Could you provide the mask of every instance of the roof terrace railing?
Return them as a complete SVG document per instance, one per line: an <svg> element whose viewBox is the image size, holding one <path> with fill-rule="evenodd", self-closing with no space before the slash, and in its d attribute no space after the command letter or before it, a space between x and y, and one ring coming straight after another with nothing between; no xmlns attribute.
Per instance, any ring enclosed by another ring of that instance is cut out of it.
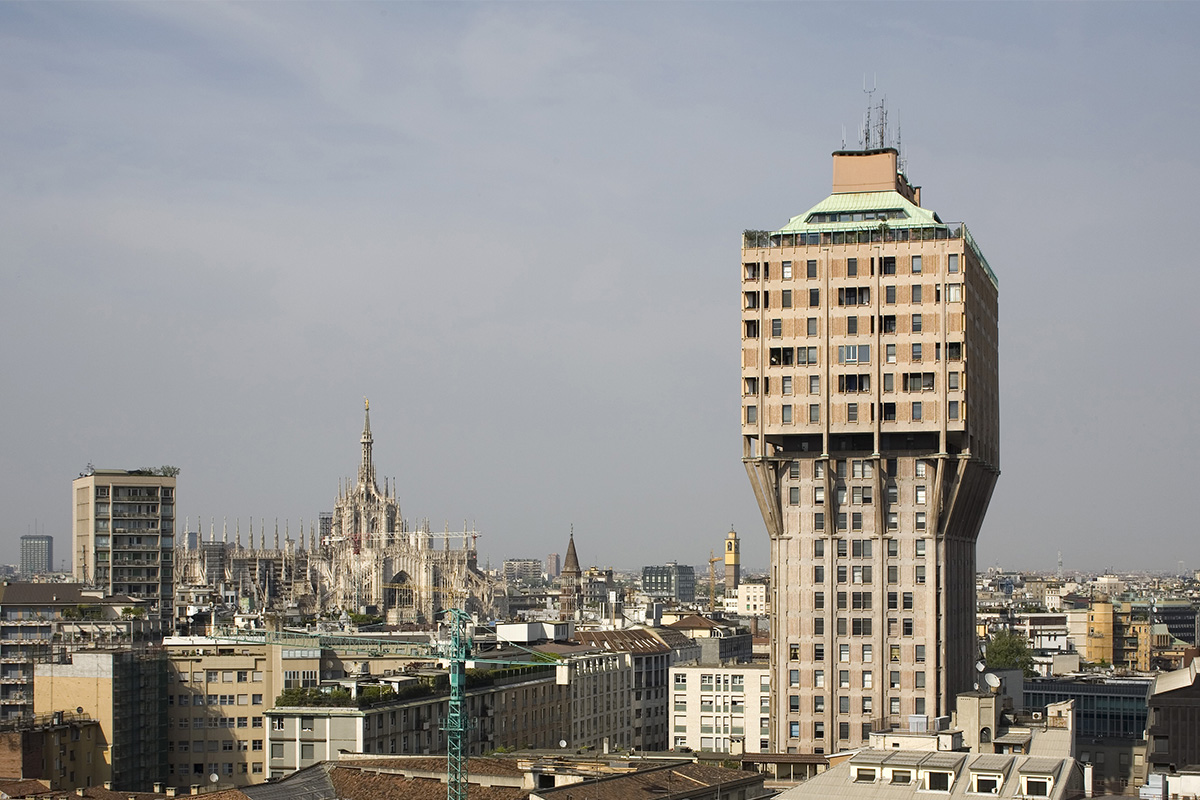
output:
<svg viewBox="0 0 1200 800"><path fill-rule="evenodd" d="M877 244L914 241L963 240L978 260L993 284L998 287L998 279L965 223L950 223L928 226L895 226L877 223L846 227L844 223L839 223L838 229L800 232L746 230L743 234L743 247L747 249L754 248L788 248L815 245L832 245Z"/></svg>

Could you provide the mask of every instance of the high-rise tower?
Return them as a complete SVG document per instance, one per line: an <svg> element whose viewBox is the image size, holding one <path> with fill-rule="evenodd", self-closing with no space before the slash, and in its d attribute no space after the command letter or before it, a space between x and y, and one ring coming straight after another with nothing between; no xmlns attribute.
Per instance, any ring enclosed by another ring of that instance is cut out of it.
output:
<svg viewBox="0 0 1200 800"><path fill-rule="evenodd" d="M772 748L780 752L830 752L864 745L871 727L948 714L955 694L971 689L976 657L974 581L976 539L999 471L997 280L964 224L948 224L920 205L920 192L898 170L895 148L833 153L833 194L775 232L746 231L741 254L742 422L744 460L771 542Z"/></svg>
<svg viewBox="0 0 1200 800"><path fill-rule="evenodd" d="M53 558L53 537L46 535L25 535L20 538L21 550L21 556L20 573L22 578L27 580L35 575L54 571Z"/></svg>
<svg viewBox="0 0 1200 800"><path fill-rule="evenodd" d="M173 617L175 489L177 469L167 467L159 470L92 469L73 481L73 567L76 580L99 587L109 594L122 594L155 601L154 613L166 621Z"/></svg>

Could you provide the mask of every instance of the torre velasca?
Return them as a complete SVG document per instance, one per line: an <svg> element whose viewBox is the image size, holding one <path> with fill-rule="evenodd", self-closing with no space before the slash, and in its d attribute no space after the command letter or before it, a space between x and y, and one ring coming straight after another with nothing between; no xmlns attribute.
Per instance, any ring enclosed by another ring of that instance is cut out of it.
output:
<svg viewBox="0 0 1200 800"><path fill-rule="evenodd" d="M871 729L918 726L950 713L955 695L973 688L978 650L974 625L976 541L999 471L997 279L964 224L946 223L921 204L921 192L900 172L895 148L834 152L832 194L776 231L745 231L741 262L742 424L744 462L771 541L771 747L778 752L829 753L865 745Z"/></svg>

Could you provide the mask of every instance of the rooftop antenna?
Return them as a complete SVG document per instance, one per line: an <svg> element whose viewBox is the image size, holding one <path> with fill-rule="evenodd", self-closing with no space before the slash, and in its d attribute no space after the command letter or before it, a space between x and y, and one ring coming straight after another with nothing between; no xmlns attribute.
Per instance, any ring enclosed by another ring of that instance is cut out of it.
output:
<svg viewBox="0 0 1200 800"><path fill-rule="evenodd" d="M886 147L887 127L887 123L886 96L881 99L879 106L876 125L877 129L877 142L874 147L881 149Z"/></svg>
<svg viewBox="0 0 1200 800"><path fill-rule="evenodd" d="M844 124L842 126L841 149L844 150L846 149L846 128Z"/></svg>
<svg viewBox="0 0 1200 800"><path fill-rule="evenodd" d="M898 153L898 170L900 174L907 175L907 160L902 145L902 130L899 121L899 112L897 112L897 123L896 146Z"/></svg>
<svg viewBox="0 0 1200 800"><path fill-rule="evenodd" d="M1062 581L1064 576L1063 563L1062 553L1060 549L1058 552L1057 569L1057 580Z"/></svg>
<svg viewBox="0 0 1200 800"><path fill-rule="evenodd" d="M863 90L868 98L868 103L863 125L861 143L862 149L866 150L871 149L872 133L871 116L873 101L873 95L877 87L877 75L873 75L873 82L872 86L868 91L864 72L863 81Z"/></svg>

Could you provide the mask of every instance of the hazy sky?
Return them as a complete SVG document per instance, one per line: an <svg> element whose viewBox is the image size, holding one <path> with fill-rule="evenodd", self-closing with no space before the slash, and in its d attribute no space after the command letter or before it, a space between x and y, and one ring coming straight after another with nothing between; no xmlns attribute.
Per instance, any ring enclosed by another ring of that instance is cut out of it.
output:
<svg viewBox="0 0 1200 800"><path fill-rule="evenodd" d="M397 477L404 516L458 529L473 520L485 559L563 553L572 523L584 564L702 563L732 524L742 535L745 564L766 565L767 538L739 457L739 246L743 228L777 228L829 194L832 150L857 144L865 74L876 75L927 208L968 223L1001 280L1002 474L979 543L979 565L1051 569L1061 548L1067 569L1200 567L1191 502L1197 450L1197 210L1190 205L1200 184L1200 4L1094 3L537 3L58 3L0 3L0 457L1 559L16 560L18 536L35 530L55 535L58 559L69 558L70 482L90 462L99 467L180 466L179 517L226 519L309 519L332 507L340 477L356 473L364 396L370 397L378 474Z"/></svg>

